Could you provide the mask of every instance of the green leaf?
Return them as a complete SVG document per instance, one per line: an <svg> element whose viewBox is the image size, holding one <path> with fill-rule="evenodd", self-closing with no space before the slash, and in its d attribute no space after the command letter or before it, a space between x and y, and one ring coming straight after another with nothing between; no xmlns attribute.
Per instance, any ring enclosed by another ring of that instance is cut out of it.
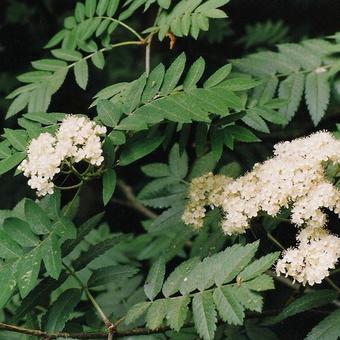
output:
<svg viewBox="0 0 340 340"><path fill-rule="evenodd" d="M160 146L163 141L164 137L157 137L145 138L145 135L140 135L130 139L122 148L119 163L122 167L128 165L145 156L149 154L153 151Z"/></svg>
<svg viewBox="0 0 340 340"><path fill-rule="evenodd" d="M27 92L23 92L17 96L11 104L8 110L6 115L6 119L7 119L15 115L26 107L28 103L29 97L29 93ZM29 84L32 85L34 84Z"/></svg>
<svg viewBox="0 0 340 340"><path fill-rule="evenodd" d="M77 51L66 49L56 49L51 51L52 55L59 59L65 60L68 61L77 61L81 59L82 57L81 53Z"/></svg>
<svg viewBox="0 0 340 340"><path fill-rule="evenodd" d="M266 123L259 115L254 109L248 109L247 112L246 117L245 115L242 119L243 122L252 128L261 132L268 133L270 132L268 127Z"/></svg>
<svg viewBox="0 0 340 340"><path fill-rule="evenodd" d="M178 332L182 327L187 317L188 309L188 304L190 303L190 299L187 295L182 297L178 297L172 298L167 300L167 312L166 317L171 328Z"/></svg>
<svg viewBox="0 0 340 340"><path fill-rule="evenodd" d="M196 160L191 171L190 176L191 179L197 177L201 176L204 174L214 170L215 166L216 166L217 162L212 152L209 153L197 159Z"/></svg>
<svg viewBox="0 0 340 340"><path fill-rule="evenodd" d="M28 105L28 112L46 112L51 101L51 97L52 93L50 88L46 84L42 84L38 87L31 93L30 98Z"/></svg>
<svg viewBox="0 0 340 340"><path fill-rule="evenodd" d="M8 235L4 232L5 231L0 230L0 258L5 259L15 259L23 255L23 251L16 241L15 241Z"/></svg>
<svg viewBox="0 0 340 340"><path fill-rule="evenodd" d="M264 107L253 108L252 111L255 112L264 119L274 124L285 125L288 123L288 120L280 113L271 109L267 107L263 106Z"/></svg>
<svg viewBox="0 0 340 340"><path fill-rule="evenodd" d="M151 302L142 302L135 305L131 308L129 309L125 319L124 322L126 324L130 324L134 322L135 321L146 312L151 305Z"/></svg>
<svg viewBox="0 0 340 340"><path fill-rule="evenodd" d="M44 47L46 49L52 48L53 47L60 43L64 38L66 33L67 33L67 30L63 29L55 34L48 42Z"/></svg>
<svg viewBox="0 0 340 340"><path fill-rule="evenodd" d="M251 89L261 84L263 82L261 81L252 79L251 77L246 77L242 76L244 77L237 77L228 79L219 84L219 87L222 87L228 89L232 91L243 91Z"/></svg>
<svg viewBox="0 0 340 340"><path fill-rule="evenodd" d="M228 134L232 135L235 139L244 142L255 142L259 141L259 140L256 135L246 128L237 125L233 125L231 126L227 126L224 130L225 135Z"/></svg>
<svg viewBox="0 0 340 340"><path fill-rule="evenodd" d="M201 57L200 57L192 64L187 74L183 83L184 92L185 91L195 88L198 81L199 81L203 74L205 67L205 60Z"/></svg>
<svg viewBox="0 0 340 340"><path fill-rule="evenodd" d="M162 289L162 292L165 297L171 296L180 290L182 295L183 294L185 293L181 290L181 286L187 276L194 267L199 263L199 259L198 257L194 257L182 263L178 266L176 268L169 276L165 282Z"/></svg>
<svg viewBox="0 0 340 340"><path fill-rule="evenodd" d="M96 10L97 0L86 0L85 5L85 15L90 18L94 16Z"/></svg>
<svg viewBox="0 0 340 340"><path fill-rule="evenodd" d="M32 71L20 75L16 78L20 81L26 83L32 83L46 80L51 74L50 72L44 71Z"/></svg>
<svg viewBox="0 0 340 340"><path fill-rule="evenodd" d="M82 22L85 18L85 7L83 3L77 2L75 9L75 17L78 22Z"/></svg>
<svg viewBox="0 0 340 340"><path fill-rule="evenodd" d="M53 224L54 231L57 235L66 239L74 239L76 238L77 230L75 226L72 221L63 216L59 217L57 217L57 221Z"/></svg>
<svg viewBox="0 0 340 340"><path fill-rule="evenodd" d="M61 271L62 265L61 253L59 239L55 234L51 233L51 235L44 240L41 249L41 253L46 269L47 273L53 278L57 280Z"/></svg>
<svg viewBox="0 0 340 340"><path fill-rule="evenodd" d="M105 240L94 245L89 247L87 251L81 254L81 255L77 260L73 262L73 266L76 271L80 271L84 268L95 259L101 255L105 253L121 242L127 239L128 235L120 234L114 234L112 237ZM69 248L72 245L70 244Z"/></svg>
<svg viewBox="0 0 340 340"><path fill-rule="evenodd" d="M165 8L163 9L168 9L170 7L171 1L172 0L157 0L160 7Z"/></svg>
<svg viewBox="0 0 340 340"><path fill-rule="evenodd" d="M170 170L173 175L178 177L181 179L185 178L187 174L188 170L188 157L186 152L185 151L181 154L180 155L179 145L175 144L170 151L169 158L169 164Z"/></svg>
<svg viewBox="0 0 340 340"><path fill-rule="evenodd" d="M146 74L144 73L135 81L131 83L125 95L125 101L126 113L130 113L136 109L140 103L142 94L145 86L146 84Z"/></svg>
<svg viewBox="0 0 340 340"><path fill-rule="evenodd" d="M116 185L116 172L112 169L107 169L107 170L104 174L102 179L103 187L103 201L104 205L108 205L107 204L110 200L114 192Z"/></svg>
<svg viewBox="0 0 340 340"><path fill-rule="evenodd" d="M32 232L30 227L28 223L27 222L15 217L10 217L5 219L3 226L4 231L12 238L23 247L33 247L37 245L39 241L39 238Z"/></svg>
<svg viewBox="0 0 340 340"><path fill-rule="evenodd" d="M8 147L10 146L9 142L5 140L5 141L0 142L0 159L8 158L11 154L11 149Z"/></svg>
<svg viewBox="0 0 340 340"><path fill-rule="evenodd" d="M98 16L103 16L105 13L107 9L108 5L110 1L111 0L99 0L97 7L96 12Z"/></svg>
<svg viewBox="0 0 340 340"><path fill-rule="evenodd" d="M240 176L242 169L240 164L236 162L231 162L219 169L218 173L222 174L228 177L234 178L234 179Z"/></svg>
<svg viewBox="0 0 340 340"><path fill-rule="evenodd" d="M88 287L95 287L116 282L120 282L124 280L128 279L134 276L139 270L138 268L127 265L114 265L110 266L101 268L94 271L93 272L88 282Z"/></svg>
<svg viewBox="0 0 340 340"><path fill-rule="evenodd" d="M52 224L48 217L48 216L45 211L43 211L41 207L30 199L26 199L25 202L25 207L24 207L26 219L31 227L34 233L39 235L42 234L46 234L50 232L52 228Z"/></svg>
<svg viewBox="0 0 340 340"><path fill-rule="evenodd" d="M38 247L37 249L29 253L23 257L18 261L16 275L17 284L22 298L26 297L28 294L36 285L39 273L41 261L40 249Z"/></svg>
<svg viewBox="0 0 340 340"><path fill-rule="evenodd" d="M228 65L225 65L219 69L206 80L203 85L204 88L208 88L213 87L221 83L226 78L227 78L231 71L232 67L232 65L230 64L226 64Z"/></svg>
<svg viewBox="0 0 340 340"><path fill-rule="evenodd" d="M158 294L161 291L163 283L165 272L165 262L163 257L160 257L152 266L149 272L144 285L144 290L147 297L151 300L153 300Z"/></svg>
<svg viewBox="0 0 340 340"><path fill-rule="evenodd" d="M204 292L195 294L192 304L193 310L193 316L195 324L195 328L197 329L199 335L205 340L213 340L216 328L217 319L216 312L212 295L210 292Z"/></svg>
<svg viewBox="0 0 340 340"><path fill-rule="evenodd" d="M77 235L75 239L73 240L69 240L64 243L62 248L62 252L63 256L65 256L69 254L84 238L91 230L97 227L103 216L103 213L99 213L88 220L82 224L81 224L79 228L77 228Z"/></svg>
<svg viewBox="0 0 340 340"><path fill-rule="evenodd" d="M7 172L18 165L26 156L26 153L24 152L17 152L6 158L0 161L0 175L1 175Z"/></svg>
<svg viewBox="0 0 340 340"><path fill-rule="evenodd" d="M99 51L98 52L94 54L91 58L92 62L97 68L102 70L104 68L105 64L105 60L103 52Z"/></svg>
<svg viewBox="0 0 340 340"><path fill-rule="evenodd" d="M340 336L340 309L338 309L332 313L325 318L310 331L307 335L306 340L318 340L322 339L329 340L337 340Z"/></svg>
<svg viewBox="0 0 340 340"><path fill-rule="evenodd" d="M107 15L108 17L112 17L115 13L119 5L119 0L111 0L108 6L107 11Z"/></svg>
<svg viewBox="0 0 340 340"><path fill-rule="evenodd" d="M38 60L31 63L34 68L39 70L48 71L56 71L60 69L60 68L67 67L67 63L61 60L53 59L40 59L42 60Z"/></svg>
<svg viewBox="0 0 340 340"><path fill-rule="evenodd" d="M14 130L5 128L4 130L4 134L5 138L9 141L12 146L19 151L25 151L27 146L27 138L28 140L27 132L24 130Z"/></svg>
<svg viewBox="0 0 340 340"><path fill-rule="evenodd" d="M74 66L74 70L75 78L77 83L81 88L85 90L87 86L88 80L88 65L86 60L84 59L79 60L81 61L76 62Z"/></svg>
<svg viewBox="0 0 340 340"><path fill-rule="evenodd" d="M244 309L228 286L223 287L219 287L214 290L213 297L215 303L220 316L226 322L231 325L242 325L245 314L244 313Z"/></svg>
<svg viewBox="0 0 340 340"><path fill-rule="evenodd" d="M227 283L233 280L242 269L245 268L254 256L260 242L254 242L243 247L239 247L233 251L232 248L227 248L226 251L231 252L228 256L226 260L227 264L222 262L217 271L216 270L215 281L216 285L220 285L224 283Z"/></svg>
<svg viewBox="0 0 340 340"><path fill-rule="evenodd" d="M265 256L260 258L261 259L256 260L249 265L238 275L241 280L243 281L247 281L254 278L259 275L263 273L270 268L280 255L280 252L275 252Z"/></svg>
<svg viewBox="0 0 340 340"><path fill-rule="evenodd" d="M142 99L141 99L143 103L146 103L152 100L158 93L163 81L165 72L165 69L163 64L159 64L156 68L153 69L147 79L147 81L142 95Z"/></svg>
<svg viewBox="0 0 340 340"><path fill-rule="evenodd" d="M166 315L167 307L167 300L165 299L159 299L155 301L151 304L151 305L147 312L146 319L146 327L153 330L161 326L164 319Z"/></svg>
<svg viewBox="0 0 340 340"><path fill-rule="evenodd" d="M323 116L324 116L328 106L330 97L330 85L328 81L326 72L318 73L314 72L308 74L306 78L305 93L306 101L310 115L315 126L317 126Z"/></svg>
<svg viewBox="0 0 340 340"><path fill-rule="evenodd" d="M74 309L80 301L81 295L81 290L72 288L74 289L69 289L62 293L54 303L50 307L47 313L44 318L43 323L44 324L43 328L48 332L59 332L63 330L65 326L66 322L70 317Z"/></svg>
<svg viewBox="0 0 340 340"><path fill-rule="evenodd" d="M270 290L275 288L273 278L268 275L264 274L246 282L244 282L241 284L251 290L256 291L261 291Z"/></svg>
<svg viewBox="0 0 340 340"><path fill-rule="evenodd" d="M170 169L168 165L163 163L151 163L153 164L148 164L141 167L142 172L147 175L147 176L156 178L163 177L167 177L171 175Z"/></svg>
<svg viewBox="0 0 340 340"><path fill-rule="evenodd" d="M307 70L310 70L315 69L320 66L321 62L321 59L316 54L310 53L313 52L309 49L302 46L298 44L288 43L290 44L282 44L278 45L279 50L282 54L286 55L289 59L293 61L298 65Z"/></svg>
<svg viewBox="0 0 340 340"><path fill-rule="evenodd" d="M304 87L304 75L301 73L294 73L289 76L283 81L281 83L279 89L279 98L287 100L287 105L286 105L280 109L280 113L284 115L289 122L293 118L299 107L303 93Z"/></svg>
<svg viewBox="0 0 340 340"><path fill-rule="evenodd" d="M338 293L332 290L328 290L324 289L319 291L314 292L306 293L302 296L294 301L283 309L277 316L267 319L263 324L269 325L277 323L287 318L314 308L317 308L321 306L326 305L330 303L338 297Z"/></svg>
<svg viewBox="0 0 340 340"><path fill-rule="evenodd" d="M54 73L51 77L50 81L48 83L48 87L51 95L58 91L63 84L66 78L68 72L68 68L62 68L55 72Z"/></svg>
<svg viewBox="0 0 340 340"><path fill-rule="evenodd" d="M279 339L270 329L258 326L252 322L251 323L250 321L245 324L247 336L248 336L250 340L259 340L257 339L266 340L279 340Z"/></svg>
<svg viewBox="0 0 340 340"><path fill-rule="evenodd" d="M23 115L24 118L31 120L35 122L38 122L44 125L53 125L62 120L65 116L65 114L63 113L48 113L48 114L40 112L31 112L33 113L28 113Z"/></svg>
<svg viewBox="0 0 340 340"><path fill-rule="evenodd" d="M122 113L119 107L110 101L106 99L102 99L98 101L97 106L98 118L107 126L112 127L116 127L122 114Z"/></svg>
<svg viewBox="0 0 340 340"><path fill-rule="evenodd" d="M230 288L237 299L246 309L260 313L262 310L263 305L263 301L262 296L250 290L245 286L241 284L241 286L239 287L235 285L231 286Z"/></svg>
<svg viewBox="0 0 340 340"><path fill-rule="evenodd" d="M0 288L1 286L0 295L0 308L4 308L2 307L5 306L9 299L12 295L16 287L16 280L15 278L16 266L15 264L13 265L7 265L0 267Z"/></svg>
<svg viewBox="0 0 340 340"><path fill-rule="evenodd" d="M170 66L166 72L164 77L164 81L162 86L161 88L161 92L163 95L167 95L174 90L184 70L185 65L186 61L186 57L184 53L181 53Z"/></svg>

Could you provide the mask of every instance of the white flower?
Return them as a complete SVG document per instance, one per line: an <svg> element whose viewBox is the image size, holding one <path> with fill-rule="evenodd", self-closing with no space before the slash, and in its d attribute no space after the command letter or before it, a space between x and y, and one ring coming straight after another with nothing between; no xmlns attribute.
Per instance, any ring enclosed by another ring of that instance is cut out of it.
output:
<svg viewBox="0 0 340 340"><path fill-rule="evenodd" d="M222 175L214 175L210 172L200 177L193 179L190 185L188 195L190 200L188 205L187 205L183 214L182 219L185 224L189 224L195 227L195 228L199 228L203 226L203 220L205 216L206 211L205 206L209 206L212 208L220 206L222 202L222 196L225 184L232 180Z"/></svg>
<svg viewBox="0 0 340 340"><path fill-rule="evenodd" d="M218 199L213 202L213 206L222 207L224 214L222 225L224 232L229 235L237 233L243 233L248 228L251 218L256 217L260 212L264 212L271 216L277 215L282 208L292 207L292 222L298 226L314 224L324 226L326 222L326 215L319 209L328 208L340 216L340 191L325 179L323 165L324 161L340 162L340 141L335 139L329 132L319 132L306 137L287 142L277 144L274 148L274 157L262 163L255 164L252 171L234 180L225 181L223 190L219 189L218 194ZM192 187L202 188L200 192L205 198L204 189L208 190L214 181L212 175L206 175L197 179L193 179ZM198 199L193 196L198 195L191 187L190 189L195 195L189 193L189 202L196 200L196 206L211 204L202 198ZM200 221L200 226L204 222Z"/></svg>
<svg viewBox="0 0 340 340"><path fill-rule="evenodd" d="M321 228L310 228L312 229L305 228L297 238L300 242L297 248L291 248L284 252L283 258L278 261L276 265L276 272L278 276L281 274L292 277L296 281L305 285L307 282L310 286L316 283L321 283L323 279L329 275L329 269L334 268L340 255L340 238L330 234L325 230Z"/></svg>
<svg viewBox="0 0 340 340"><path fill-rule="evenodd" d="M106 133L106 128L97 124L86 117L80 117L73 115L67 115L61 123L59 128L55 136L49 133L42 133L37 138L32 140L27 151L27 157L17 168L23 172L24 176L29 177L28 185L33 189L37 189L37 195L42 196L53 193L53 178L60 170L63 161L67 160L72 163L76 163L84 160L93 165L100 166L105 158L102 155L102 146L100 137Z"/></svg>

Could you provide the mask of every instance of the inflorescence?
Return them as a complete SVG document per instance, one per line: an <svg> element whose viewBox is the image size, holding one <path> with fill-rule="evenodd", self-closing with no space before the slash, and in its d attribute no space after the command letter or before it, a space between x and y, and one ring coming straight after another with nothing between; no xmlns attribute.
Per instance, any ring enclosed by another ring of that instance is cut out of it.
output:
<svg viewBox="0 0 340 340"><path fill-rule="evenodd" d="M61 123L57 132L53 135L50 133L42 133L36 138L32 140L27 149L27 158L19 165L18 170L23 171L24 176L29 178L28 183L31 188L37 190L37 195L42 196L53 193L54 187L53 179L55 175L61 172L62 167L65 163L72 164L85 161L94 166L100 166L104 160L102 146L101 138L106 132L106 128L97 124L86 117L71 115L67 115Z"/></svg>
<svg viewBox="0 0 340 340"><path fill-rule="evenodd" d="M324 171L324 162L340 163L340 141L336 139L328 132L318 132L307 137L281 143L274 146L274 156L263 163L256 164L251 171L235 180L221 175L207 174L192 181L189 188L188 203L182 217L185 224L189 224L196 228L202 227L205 214L207 207L220 207L223 213L222 228L227 235L244 233L250 226L250 220L263 212L274 217L284 208L291 209L291 222L297 226L307 228L302 230L298 237L298 247L286 251L283 258L277 263L277 272L292 276L296 281L310 284L319 283L328 273L328 268L333 268L340 254L340 239L330 234L325 228L327 221L327 216L322 209L326 208L340 216L340 191L326 179ZM310 234L315 236L305 236L308 229Z"/></svg>

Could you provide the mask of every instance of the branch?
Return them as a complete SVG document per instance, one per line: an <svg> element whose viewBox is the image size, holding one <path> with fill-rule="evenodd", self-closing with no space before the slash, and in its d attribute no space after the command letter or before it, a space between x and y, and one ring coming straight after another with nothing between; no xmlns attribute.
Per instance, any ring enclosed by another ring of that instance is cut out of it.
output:
<svg viewBox="0 0 340 340"><path fill-rule="evenodd" d="M108 332L90 332L70 333L66 332L54 333L50 333L35 329L30 329L26 328L3 323L0 323L0 330L5 330L13 332L35 336L48 339L65 338L91 339L107 339L109 334ZM153 330L146 328L137 328L129 330L121 331L112 330L111 333L113 337L121 337L137 335L146 335L160 333L170 330L170 326L163 326Z"/></svg>
<svg viewBox="0 0 340 340"><path fill-rule="evenodd" d="M130 206L140 213L146 217L150 219L156 219L158 215L154 213L154 212L147 208L139 202L133 192L132 188L125 183L125 182L121 180L117 180L117 185L118 187L127 199L129 203Z"/></svg>

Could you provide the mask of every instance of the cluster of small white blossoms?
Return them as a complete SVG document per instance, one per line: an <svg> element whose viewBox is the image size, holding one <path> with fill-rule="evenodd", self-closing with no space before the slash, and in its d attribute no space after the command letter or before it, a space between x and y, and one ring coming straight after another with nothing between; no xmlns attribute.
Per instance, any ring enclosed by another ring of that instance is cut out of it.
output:
<svg viewBox="0 0 340 340"><path fill-rule="evenodd" d="M93 165L100 166L104 159L102 155L102 145L100 137L106 133L106 128L97 124L86 117L71 115L67 115L63 120L55 135L48 133L42 133L37 138L32 140L28 147L26 159L22 161L18 168L27 177L29 177L28 183L31 188L37 190L37 195L42 196L53 193L54 186L53 181L54 176L60 172L62 163L67 160L71 163L76 163L84 160Z"/></svg>
<svg viewBox="0 0 340 340"><path fill-rule="evenodd" d="M214 175L210 172L202 176L194 179L190 182L189 193L189 201L184 212L182 216L182 220L187 224L191 225L195 228L199 228L203 226L203 223L206 211L206 206L213 208L221 206L223 199L224 186L231 182L233 179L220 175Z"/></svg>
<svg viewBox="0 0 340 340"><path fill-rule="evenodd" d="M189 201L182 217L185 224L190 224L197 228L202 226L207 206L221 208L224 216L222 222L222 229L228 235L244 233L249 226L250 220L262 212L274 217L279 213L282 208L291 208L291 222L299 227L306 227L298 236L298 247L294 249L289 249L278 263L277 271L293 277L296 281L309 284L318 283L328 274L329 269L334 267L340 254L340 239L328 233L326 229L327 216L321 209L326 208L332 211L340 217L340 191L325 178L323 162L330 161L334 163L340 163L340 140L335 139L329 132L318 132L307 137L275 145L273 157L262 163L255 164L253 170L234 180L220 175L216 176L209 174L193 180L189 189ZM310 234L312 229L317 231L317 237L307 236L307 229ZM218 195L210 195L211 190L218 190Z"/></svg>
<svg viewBox="0 0 340 340"><path fill-rule="evenodd" d="M340 238L333 235L329 234L327 230L323 228L309 226L302 230L300 234L297 236L298 246L294 248L287 249L283 254L283 258L278 261L276 265L276 271L277 275L284 274L286 277L291 276L295 282L296 281L305 285L307 282L309 285L320 284L325 277L329 276L329 270L334 268L340 256Z"/></svg>

